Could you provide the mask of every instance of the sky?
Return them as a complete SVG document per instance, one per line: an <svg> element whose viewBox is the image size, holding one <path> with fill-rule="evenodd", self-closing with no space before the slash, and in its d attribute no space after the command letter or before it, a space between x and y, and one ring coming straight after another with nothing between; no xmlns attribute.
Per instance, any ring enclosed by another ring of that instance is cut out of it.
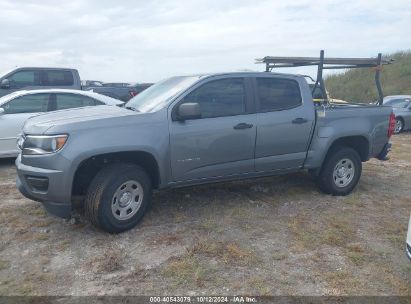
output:
<svg viewBox="0 0 411 304"><path fill-rule="evenodd" d="M125 82L154 82L175 75L248 70L263 71L265 66L255 64L255 59L267 56L318 56L320 49L324 49L327 57L374 57L379 52L385 53L411 49L411 0L380 1L376 0L329 0L325 1L305 0L282 1L268 0L151 0L139 1L79 0L62 1L46 0L38 1L0 0L0 74L17 66L69 67L78 69L82 79ZM313 69L294 68L283 71L314 75Z"/></svg>

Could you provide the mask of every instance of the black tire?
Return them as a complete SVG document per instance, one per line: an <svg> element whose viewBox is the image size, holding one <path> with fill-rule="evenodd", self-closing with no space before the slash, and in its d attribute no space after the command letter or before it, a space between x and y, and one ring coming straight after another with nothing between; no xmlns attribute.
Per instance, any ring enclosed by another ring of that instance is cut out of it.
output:
<svg viewBox="0 0 411 304"><path fill-rule="evenodd" d="M404 122L402 118L401 117L397 117L396 120L395 125L394 134L398 134L402 132L404 128ZM401 125L400 126L399 129L397 129L397 124Z"/></svg>
<svg viewBox="0 0 411 304"><path fill-rule="evenodd" d="M359 155L354 149L347 147L334 147L328 154L324 162L319 175L317 178L317 184L320 189L321 190L326 193L338 196L343 196L351 193L357 184L360 178L362 170L362 163ZM353 173L351 179L347 178L346 179L348 183L340 186L341 181L336 179L337 177L334 176L334 171L339 163L340 164L346 160L351 161L350 171L352 167Z"/></svg>
<svg viewBox="0 0 411 304"><path fill-rule="evenodd" d="M130 229L136 226L143 217L150 203L151 199L152 188L150 179L146 172L140 167L134 164L120 163L111 164L99 171L90 184L85 201L85 215L91 222L95 226L109 233L119 233ZM112 209L112 204L114 195L123 184L128 181L137 181L141 186L143 191L142 200L135 214L130 218L123 220L117 219L114 215Z"/></svg>

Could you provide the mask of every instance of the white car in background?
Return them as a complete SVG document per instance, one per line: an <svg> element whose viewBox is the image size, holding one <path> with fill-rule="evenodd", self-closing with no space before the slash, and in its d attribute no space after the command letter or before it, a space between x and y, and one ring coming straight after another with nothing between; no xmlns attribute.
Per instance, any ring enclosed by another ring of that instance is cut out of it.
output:
<svg viewBox="0 0 411 304"><path fill-rule="evenodd" d="M406 242L406 252L409 259L411 260L411 215L410 213L410 218L408 226L408 230Z"/></svg>
<svg viewBox="0 0 411 304"><path fill-rule="evenodd" d="M26 120L31 117L37 115L47 112L89 106L108 105L119 106L124 103L119 100L90 91L86 91L62 89L45 89L42 90L18 91L0 98L0 158L11 157L17 156L19 152L16 141L17 137L21 130Z"/></svg>

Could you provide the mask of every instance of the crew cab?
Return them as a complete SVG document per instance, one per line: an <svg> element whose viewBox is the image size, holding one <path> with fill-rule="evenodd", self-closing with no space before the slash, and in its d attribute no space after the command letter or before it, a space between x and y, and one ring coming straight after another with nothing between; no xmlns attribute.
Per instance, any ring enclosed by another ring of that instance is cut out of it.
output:
<svg viewBox="0 0 411 304"><path fill-rule="evenodd" d="M91 222L105 231L116 233L131 229L141 220L150 202L152 190L208 183L260 177L308 170L315 178L320 189L325 193L335 195L347 195L355 188L361 176L362 164L371 158L385 159L390 147L389 139L395 128L395 118L390 107L371 105L315 105L310 88L304 76L261 72L241 72L172 77L154 85L133 98L122 108L116 107L108 109L104 106L60 111L33 117L26 122L19 143L21 152L16 161L18 176L17 185L23 195L40 202L53 214L63 217L70 217L74 200L79 200Z"/></svg>

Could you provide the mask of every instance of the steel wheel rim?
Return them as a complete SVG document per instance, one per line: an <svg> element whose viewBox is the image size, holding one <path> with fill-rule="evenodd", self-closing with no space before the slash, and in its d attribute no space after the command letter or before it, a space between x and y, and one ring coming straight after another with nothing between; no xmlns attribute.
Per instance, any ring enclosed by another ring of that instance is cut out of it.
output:
<svg viewBox="0 0 411 304"><path fill-rule="evenodd" d="M397 119L395 125L394 133L395 131L395 133L399 133L401 131L402 127L402 121L399 119Z"/></svg>
<svg viewBox="0 0 411 304"><path fill-rule="evenodd" d="M113 196L111 201L111 205L112 215L117 219L122 221L127 220L133 217L137 213L141 206L143 199L144 195L144 191L140 183L134 180L130 180L123 183L118 187Z"/></svg>
<svg viewBox="0 0 411 304"><path fill-rule="evenodd" d="M335 185L340 188L346 187L353 180L355 173L355 168L354 164L350 159L344 158L339 161L336 165L333 172L333 180Z"/></svg>

